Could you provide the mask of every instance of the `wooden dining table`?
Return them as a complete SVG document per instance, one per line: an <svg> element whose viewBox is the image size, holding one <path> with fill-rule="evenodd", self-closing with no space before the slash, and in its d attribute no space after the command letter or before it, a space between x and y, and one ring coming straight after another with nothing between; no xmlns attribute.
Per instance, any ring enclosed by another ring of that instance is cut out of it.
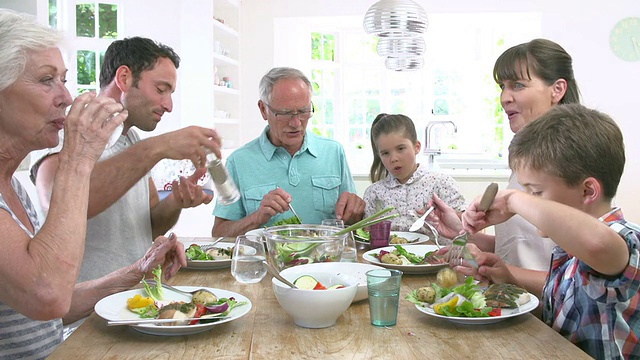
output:
<svg viewBox="0 0 640 360"><path fill-rule="evenodd" d="M369 305L366 299L352 304L330 328L310 329L297 326L276 300L269 273L259 284L243 284L236 281L228 268L212 270L181 269L168 283L174 285L200 286L229 290L249 297L253 308L244 316L197 334L176 336L160 336L143 334L127 326L107 326L107 321L93 313L48 359L270 359L472 359L591 359L588 355L530 313L506 319L497 323L484 325L463 325L422 313L411 303L404 299L407 294L435 279L435 274L403 275L397 325L390 327L376 327L370 324ZM212 238L181 238L186 243L210 242ZM361 250L358 261L363 262Z"/></svg>

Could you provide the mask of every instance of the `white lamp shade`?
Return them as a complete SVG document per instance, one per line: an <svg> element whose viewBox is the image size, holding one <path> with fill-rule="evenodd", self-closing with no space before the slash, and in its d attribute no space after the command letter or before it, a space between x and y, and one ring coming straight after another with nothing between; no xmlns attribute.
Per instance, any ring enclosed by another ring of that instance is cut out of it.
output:
<svg viewBox="0 0 640 360"><path fill-rule="evenodd" d="M410 0L380 0L369 8L364 18L363 25L366 32L381 37L400 38L413 37L424 33L428 26L428 20L426 12L421 6L414 1Z"/></svg>
<svg viewBox="0 0 640 360"><path fill-rule="evenodd" d="M398 71L410 71L417 70L422 68L424 64L424 59L421 57L387 57L385 60L385 64L386 68L391 70Z"/></svg>
<svg viewBox="0 0 640 360"><path fill-rule="evenodd" d="M385 57L421 57L425 51L426 47L424 39L420 36L417 37L409 38L381 38L378 43L377 50L378 55Z"/></svg>

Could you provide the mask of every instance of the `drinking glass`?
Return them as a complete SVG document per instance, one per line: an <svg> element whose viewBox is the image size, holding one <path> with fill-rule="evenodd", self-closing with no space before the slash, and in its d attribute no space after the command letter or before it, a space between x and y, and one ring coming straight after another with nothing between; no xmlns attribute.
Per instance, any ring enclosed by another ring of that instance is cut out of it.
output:
<svg viewBox="0 0 640 360"><path fill-rule="evenodd" d="M370 317L372 325L377 326L394 326L397 322L397 318L399 302L399 296L401 284L402 271L391 269L375 269L366 272L370 311Z"/></svg>
<svg viewBox="0 0 640 360"><path fill-rule="evenodd" d="M355 240L352 232L349 232L344 240L343 246L343 250L341 254L340 261L343 262L357 262L357 250ZM325 219L322 221L322 225L332 226L334 227L345 228L344 221L340 219Z"/></svg>
<svg viewBox="0 0 640 360"><path fill-rule="evenodd" d="M231 273L238 282L246 284L259 283L265 276L267 271L263 264L266 259L265 249L260 236L252 235L241 235L236 238L235 246L233 252L231 264Z"/></svg>
<svg viewBox="0 0 640 360"><path fill-rule="evenodd" d="M369 227L370 237L370 248L373 249L387 246L389 245L390 237L391 221L387 220L372 225Z"/></svg>

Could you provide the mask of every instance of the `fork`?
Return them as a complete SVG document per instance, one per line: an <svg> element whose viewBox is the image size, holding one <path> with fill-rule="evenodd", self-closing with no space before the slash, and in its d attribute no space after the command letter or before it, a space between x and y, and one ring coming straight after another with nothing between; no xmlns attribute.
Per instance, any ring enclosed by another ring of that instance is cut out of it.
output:
<svg viewBox="0 0 640 360"><path fill-rule="evenodd" d="M203 288L197 289L193 291L185 291L164 283L161 284L162 287L175 292L181 293L185 295L189 295L192 296L196 293L200 291L205 291L209 293L211 293L211 291L207 289ZM151 279L147 279L149 280L145 280L149 286L157 285L156 281Z"/></svg>
<svg viewBox="0 0 640 360"><path fill-rule="evenodd" d="M474 268L478 268L478 264L473 256L466 247L470 233L466 230L464 233L455 237L448 252L448 256L449 264L453 266L462 265L464 261L465 261ZM479 205L479 210L484 211L488 210L493 202L497 193L498 189L497 183L490 183L484 192Z"/></svg>

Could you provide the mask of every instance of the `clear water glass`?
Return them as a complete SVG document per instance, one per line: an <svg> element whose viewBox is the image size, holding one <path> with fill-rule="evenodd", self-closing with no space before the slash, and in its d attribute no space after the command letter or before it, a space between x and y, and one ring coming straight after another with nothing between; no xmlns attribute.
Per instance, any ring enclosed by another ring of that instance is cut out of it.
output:
<svg viewBox="0 0 640 360"><path fill-rule="evenodd" d="M400 287L401 287L402 271L391 269L378 269L366 271L368 293L369 297L370 314L371 324L375 326L379 326L383 327L396 325L398 312Z"/></svg>
<svg viewBox="0 0 640 360"><path fill-rule="evenodd" d="M355 239L352 232L349 232L345 238L343 246L343 250L340 257L341 262L357 262L357 249ZM322 221L322 225L331 226L341 228L345 228L344 221L340 219L325 219Z"/></svg>
<svg viewBox="0 0 640 360"><path fill-rule="evenodd" d="M258 283L265 277L267 270L263 264L266 259L265 249L261 237L254 235L241 235L236 238L235 246L233 252L231 266L231 273L238 282L246 284Z"/></svg>

